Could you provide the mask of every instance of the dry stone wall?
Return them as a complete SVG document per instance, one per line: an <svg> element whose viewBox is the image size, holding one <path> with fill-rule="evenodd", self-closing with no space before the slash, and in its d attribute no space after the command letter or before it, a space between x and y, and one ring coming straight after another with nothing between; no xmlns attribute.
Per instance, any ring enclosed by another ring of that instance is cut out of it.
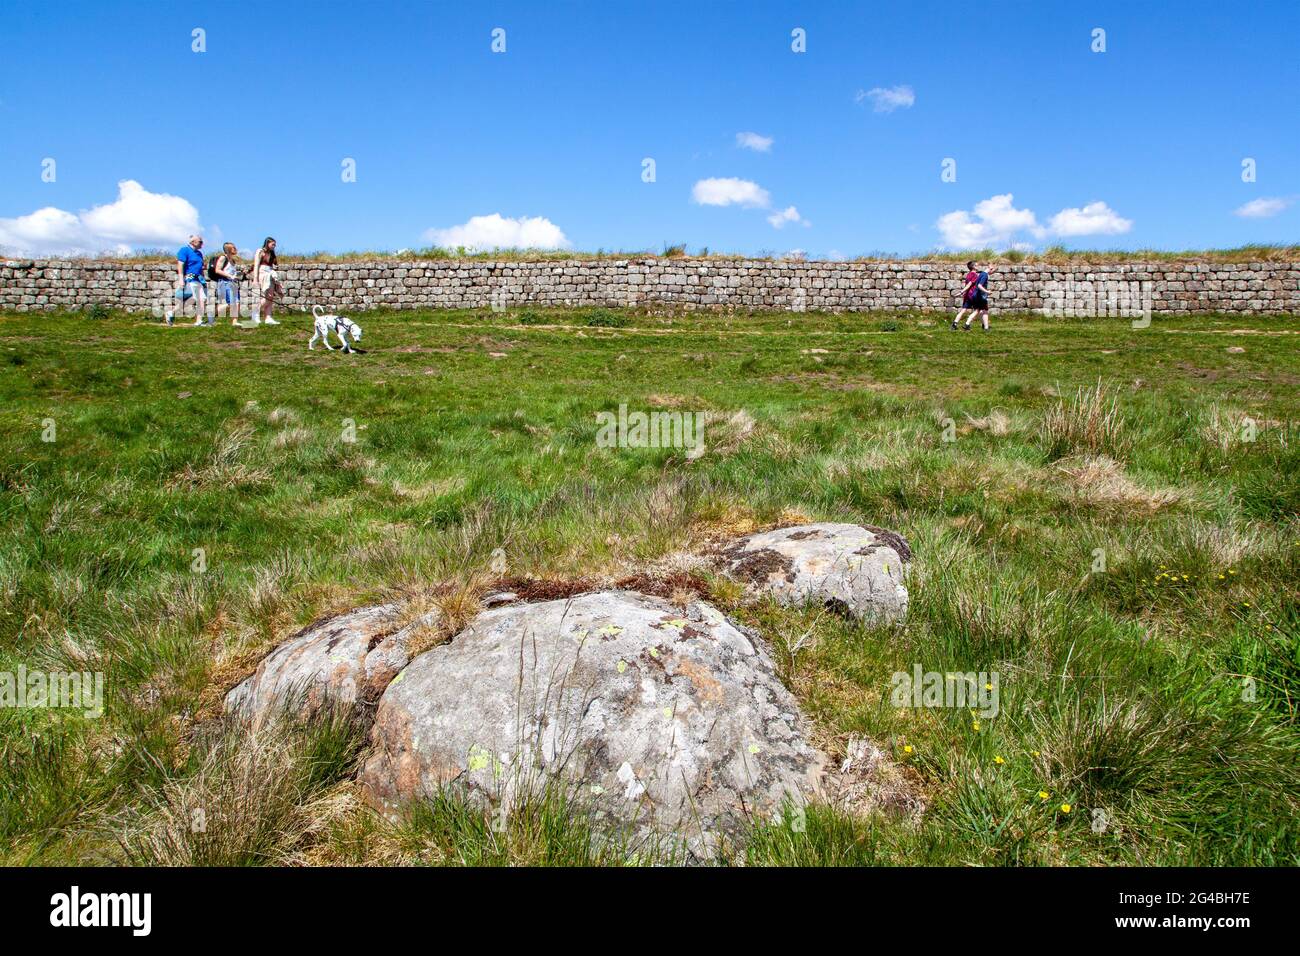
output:
<svg viewBox="0 0 1300 956"><path fill-rule="evenodd" d="M380 309L522 308L532 306L606 306L680 309L834 311L954 309L964 270L960 263L891 261L844 262L644 257L640 258L556 261L386 260L288 263L281 267L288 310L304 310L316 303L340 314ZM1300 262L1133 261L1109 264L1027 262L994 266L994 310L1112 315L1182 313L1196 311L1279 314L1300 313ZM76 310L100 303L127 311L161 313L173 290L174 266L172 262L39 260L0 260L0 311ZM244 284L244 301L252 299L249 284Z"/></svg>

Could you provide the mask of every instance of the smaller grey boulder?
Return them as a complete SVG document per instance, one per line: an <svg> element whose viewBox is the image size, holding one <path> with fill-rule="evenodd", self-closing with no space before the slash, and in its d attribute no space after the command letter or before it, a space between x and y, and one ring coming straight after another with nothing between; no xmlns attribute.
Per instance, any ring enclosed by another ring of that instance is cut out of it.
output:
<svg viewBox="0 0 1300 956"><path fill-rule="evenodd" d="M780 529L751 535L718 552L722 572L789 606L816 601L868 622L888 622L905 617L909 597L904 582L904 563L911 559L911 549L902 535L884 529L843 523L818 523Z"/></svg>
<svg viewBox="0 0 1300 956"><path fill-rule="evenodd" d="M313 623L281 644L260 662L254 673L226 694L224 711L257 721L291 704L299 704L304 712L312 712L327 701L351 705L375 702L396 674L408 663L407 642L418 629L433 624L437 616L435 611L405 624L400 604L384 604L359 609Z"/></svg>

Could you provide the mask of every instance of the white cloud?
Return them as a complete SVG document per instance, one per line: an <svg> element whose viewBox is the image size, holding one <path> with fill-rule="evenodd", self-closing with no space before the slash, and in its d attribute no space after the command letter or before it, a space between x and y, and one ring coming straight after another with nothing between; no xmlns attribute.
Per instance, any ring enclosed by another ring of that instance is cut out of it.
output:
<svg viewBox="0 0 1300 956"><path fill-rule="evenodd" d="M1235 210L1235 215L1245 218L1267 218L1279 214L1292 204L1294 199L1280 197L1269 197L1252 200L1246 203Z"/></svg>
<svg viewBox="0 0 1300 956"><path fill-rule="evenodd" d="M0 219L0 250L12 255L79 255L124 254L141 247L180 245L191 235L200 232L198 211L191 203L179 196L151 193L133 179L118 182L119 193L116 201L74 214L54 207L46 207L24 216Z"/></svg>
<svg viewBox="0 0 1300 956"><path fill-rule="evenodd" d="M802 218L795 206L791 205L782 210L777 211L767 217L767 220L773 228L780 229L790 223L797 223L806 226L811 225L808 221Z"/></svg>
<svg viewBox="0 0 1300 956"><path fill-rule="evenodd" d="M1103 201L1094 201L1080 208L1066 208L1054 215L1045 227L1039 224L1032 210L1015 208L1012 194L1001 194L977 203L971 212L960 210L944 214L935 222L944 247L955 249L1002 247L1021 249L1032 248L1018 234L1026 232L1035 239L1089 235L1110 235L1129 232L1134 222L1120 216Z"/></svg>
<svg viewBox="0 0 1300 956"><path fill-rule="evenodd" d="M692 190L692 200L699 205L726 206L736 204L751 208L767 208L770 204L770 196L767 191L754 182L733 177L703 179L696 182Z"/></svg>
<svg viewBox="0 0 1300 956"><path fill-rule="evenodd" d="M936 224L945 246L957 249L984 248L1008 243L1016 231L1027 230L1040 237L1043 233L1032 210L1014 208L1012 194L1001 194L977 203L973 210L974 216L964 210L951 212L940 217Z"/></svg>
<svg viewBox="0 0 1300 956"><path fill-rule="evenodd" d="M888 113L900 108L909 108L915 103L915 94L912 88L906 84L887 88L877 87L867 91L859 90L854 101L860 104L865 100L871 99L874 112Z"/></svg>
<svg viewBox="0 0 1300 956"><path fill-rule="evenodd" d="M37 255L77 249L83 244L85 232L79 217L71 213L52 207L45 207L25 216L13 218L0 219L0 248L11 254L24 254Z"/></svg>
<svg viewBox="0 0 1300 956"><path fill-rule="evenodd" d="M769 192L752 181L731 177L727 178L710 178L697 181L692 190L692 200L699 205L723 206L738 205L750 208L771 209L771 198ZM808 227L812 224L801 216L796 206L792 205L778 209L765 217L773 228L781 229L792 222Z"/></svg>
<svg viewBox="0 0 1300 956"><path fill-rule="evenodd" d="M736 143L737 147L749 149L759 152L769 152L775 139L753 132L747 131L736 133Z"/></svg>
<svg viewBox="0 0 1300 956"><path fill-rule="evenodd" d="M557 225L542 217L507 218L495 213L491 215L471 217L466 223L444 229L431 228L425 231L422 238L438 246L450 248L461 247L477 250L510 248L531 249L553 249L568 248L571 244Z"/></svg>
<svg viewBox="0 0 1300 956"><path fill-rule="evenodd" d="M1049 221L1049 229L1055 236L1066 237L1089 235L1110 235L1126 233L1132 228L1132 221L1121 217L1103 202L1096 201L1079 208L1068 208L1060 211Z"/></svg>

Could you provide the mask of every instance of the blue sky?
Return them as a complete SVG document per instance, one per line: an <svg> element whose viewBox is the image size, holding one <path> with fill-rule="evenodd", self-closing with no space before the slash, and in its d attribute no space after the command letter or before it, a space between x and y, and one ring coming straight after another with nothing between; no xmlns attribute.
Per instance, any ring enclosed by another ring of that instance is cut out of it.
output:
<svg viewBox="0 0 1300 956"><path fill-rule="evenodd" d="M169 245L195 218L207 237L252 247L272 233L285 251L416 248L450 236L526 236L583 250L660 248L665 242L742 253L806 251L815 257L914 252L972 244L1122 248L1195 248L1300 240L1300 132L1295 121L1300 78L1300 3L1118 3L640 2L151 3L6 1L0 32L0 243L6 253ZM772 141L765 151L737 145L745 131ZM503 222L485 235L481 218L495 216L534 223ZM806 30L806 53L792 52L793 29ZM194 28L206 30L206 53L192 52ZM356 161L356 182L341 181L343 159ZM491 52L494 28L505 29L505 53ZM941 181L944 159L956 160L956 182ZM1094 28L1105 29L1105 53L1092 52ZM1242 182L1244 158L1255 160L1256 182ZM655 182L641 178L646 157L655 160Z"/></svg>

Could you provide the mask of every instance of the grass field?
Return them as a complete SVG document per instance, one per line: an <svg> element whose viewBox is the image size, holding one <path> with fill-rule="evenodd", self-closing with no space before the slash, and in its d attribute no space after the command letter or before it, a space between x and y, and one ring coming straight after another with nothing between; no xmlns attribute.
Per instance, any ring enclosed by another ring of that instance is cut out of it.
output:
<svg viewBox="0 0 1300 956"><path fill-rule="evenodd" d="M256 738L216 720L222 694L283 636L320 614L393 594L467 617L501 547L512 575L569 578L684 568L710 540L804 518L867 522L900 530L912 543L910 619L901 627L862 627L814 610L782 610L711 577L714 602L764 633L823 746L835 755L855 733L878 740L928 807L920 822L815 809L804 832L765 824L736 862L926 864L1295 864L1300 862L1300 521L1300 328L1291 320L1196 315L1133 330L1126 321L996 317L992 334L950 332L942 314L657 316L603 311L366 314L364 354L306 352L311 320L295 316L277 329L167 329L135 317L0 315L0 534L0 669L104 672L106 712L99 720L52 708L0 709L0 858L3 862L386 863L631 863L647 858L594 840L560 796L521 809L502 832L452 798L419 808L399 826L383 823L359 804L349 779L365 741L355 723L335 715ZM596 447L597 411L627 407L708 412L705 454ZM966 710L891 707L890 675L920 665L927 671L999 671L999 716L976 722Z"/></svg>

